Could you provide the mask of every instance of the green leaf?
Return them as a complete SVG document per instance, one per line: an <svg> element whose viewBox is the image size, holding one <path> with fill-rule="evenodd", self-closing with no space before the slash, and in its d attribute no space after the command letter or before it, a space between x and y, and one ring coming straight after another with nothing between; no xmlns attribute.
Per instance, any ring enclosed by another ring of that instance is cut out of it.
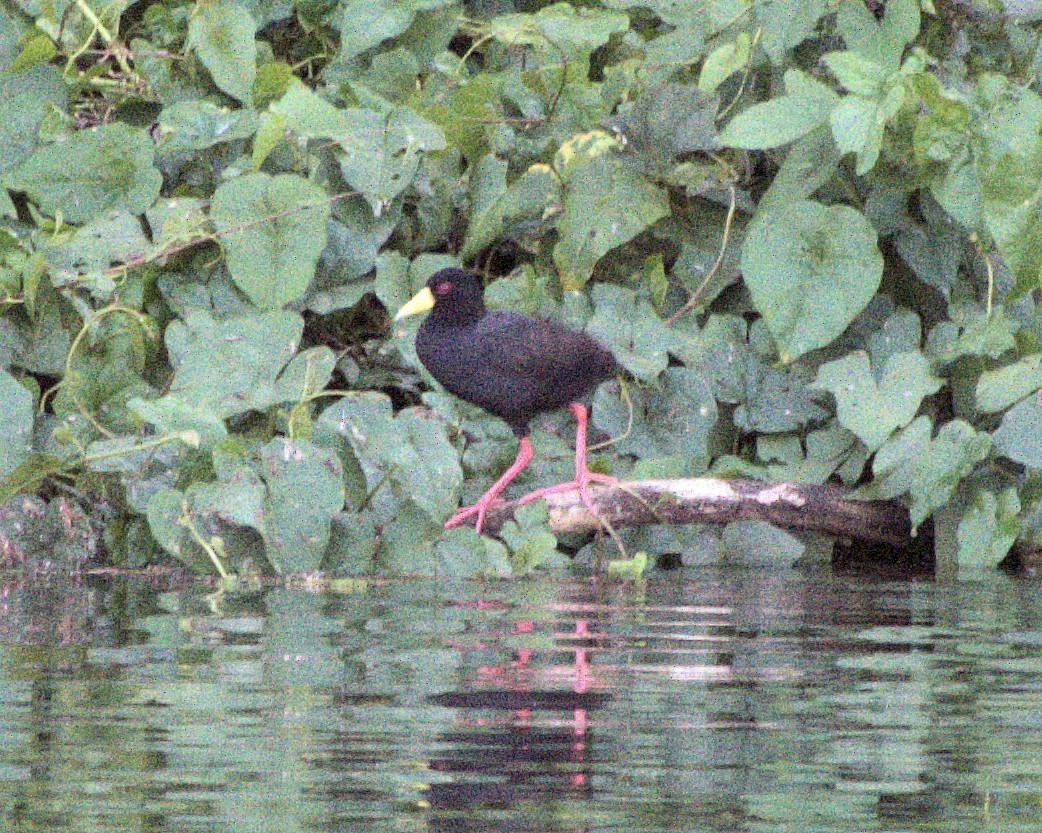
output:
<svg viewBox="0 0 1042 833"><path fill-rule="evenodd" d="M23 191L49 215L61 214L65 221L76 224L83 223L113 209L120 209L131 214L142 214L159 195L162 177L154 165L154 150L151 138L145 130L131 128L121 123L112 123L70 134L61 140L40 148L4 176L3 185L14 190Z"/></svg>
<svg viewBox="0 0 1042 833"><path fill-rule="evenodd" d="M259 169L271 154L286 138L286 125L283 117L270 111L261 114L252 145L252 165L255 170Z"/></svg>
<svg viewBox="0 0 1042 833"><path fill-rule="evenodd" d="M624 32L629 28L629 20L626 15L595 8L583 7L577 8L568 3L560 2L540 9L536 14L500 14L489 21L490 35L511 46L530 46L535 48L541 59L561 62L562 51L570 61L584 61L597 48L607 43L612 34Z"/></svg>
<svg viewBox="0 0 1042 833"><path fill-rule="evenodd" d="M605 45L613 34L626 32L629 28L629 19L627 15L590 7L578 7L566 2L560 2L540 9L534 16L535 23L546 38L557 48L562 49L571 56L588 55L597 48ZM502 20L510 15L497 18Z"/></svg>
<svg viewBox="0 0 1042 833"><path fill-rule="evenodd" d="M322 315L327 315L336 310L354 306L364 294L372 289L372 281L367 279L377 263L379 250L396 228L401 217L401 205L398 201L378 218L374 217L368 204L361 196L338 201L335 216L327 221L327 244L320 257L312 291L308 295L308 308Z"/></svg>
<svg viewBox="0 0 1042 833"><path fill-rule="evenodd" d="M749 341L745 321L735 316L714 316L709 318L701 334L705 356L700 366L713 383L715 396L719 401L737 406L732 417L734 424L743 431L776 433L796 430L825 417L825 411L812 400L808 387L809 371L799 364L776 368L755 352Z"/></svg>
<svg viewBox="0 0 1042 833"><path fill-rule="evenodd" d="M265 447L261 454L262 473L267 489L264 505L265 520L263 535L269 560L277 570L291 572L318 570L330 536L330 526L333 516L344 506L343 472L339 457L333 452L304 440L293 441L277 437Z"/></svg>
<svg viewBox="0 0 1042 833"><path fill-rule="evenodd" d="M678 347L680 342L676 334L662 322L648 300L633 291L611 284L596 284L591 293L596 311L588 326L588 332L611 350L622 366L642 381L652 381L668 366L670 350Z"/></svg>
<svg viewBox="0 0 1042 833"><path fill-rule="evenodd" d="M293 357L279 376L273 391L273 400L277 402L302 402L312 395L322 390L328 385L335 367L337 358L333 351L324 345L302 351Z"/></svg>
<svg viewBox="0 0 1042 833"><path fill-rule="evenodd" d="M821 59L843 87L855 94L868 98L877 98L882 96L888 73L875 61L852 51L827 52Z"/></svg>
<svg viewBox="0 0 1042 833"><path fill-rule="evenodd" d="M956 221L971 229L980 229L982 219L1017 281L1010 297L1017 297L1038 283L1040 259L1037 232L1038 201L1037 194L1042 157L1038 151L1042 99L1031 90L995 73L982 73L969 95L943 87L931 74L919 73L912 82L926 110L915 124L915 149L918 162L927 174L933 196Z"/></svg>
<svg viewBox="0 0 1042 833"><path fill-rule="evenodd" d="M68 91L57 68L52 66L41 66L21 72L0 73L0 175L21 161L36 148L38 141L38 132L42 122L52 107L62 112L67 108Z"/></svg>
<svg viewBox="0 0 1042 833"><path fill-rule="evenodd" d="M557 557L557 540L546 526L548 514L544 501L538 501L518 507L514 513L513 520L506 522L501 529L500 536L511 550L510 561L514 575L520 577L527 574L545 562Z"/></svg>
<svg viewBox="0 0 1042 833"><path fill-rule="evenodd" d="M258 121L256 114L248 110L231 110L206 100L192 100L175 103L164 108L159 115L156 146L159 157L178 161L197 152L221 143L242 140L250 137L257 131Z"/></svg>
<svg viewBox="0 0 1042 833"><path fill-rule="evenodd" d="M277 376L296 354L303 328L303 319L297 314L286 310L231 318L218 322L203 312L192 313L186 323L174 322L167 327L165 339L171 362L176 371L170 386L171 392L154 404L172 414L185 405L167 402L168 397L186 403L188 407L207 407L221 418L247 413L251 410L265 410L277 402Z"/></svg>
<svg viewBox="0 0 1042 833"><path fill-rule="evenodd" d="M190 242L196 242L210 233L209 222L204 210L210 201L193 198L182 197L166 199L160 198L145 212L155 246L160 247L173 247L182 246Z"/></svg>
<svg viewBox="0 0 1042 833"><path fill-rule="evenodd" d="M477 534L469 525L451 529L444 533L433 549L439 562L439 575L473 578L488 576L500 578L510 578L514 576L506 545L495 539Z"/></svg>
<svg viewBox="0 0 1042 833"><path fill-rule="evenodd" d="M413 54L421 66L432 67L444 56L459 29L460 22L458 6L454 0L446 0L442 3L437 0L423 0L417 4L421 8L411 26L396 43Z"/></svg>
<svg viewBox="0 0 1042 833"><path fill-rule="evenodd" d="M945 88L933 74L923 73L912 80L912 87L920 98L923 110L914 127L914 146L917 162L922 164L951 162L960 157L967 148L974 124L974 117L965 95L960 90Z"/></svg>
<svg viewBox="0 0 1042 833"><path fill-rule="evenodd" d="M318 258L326 243L326 223L329 213L329 202L324 192L304 179L288 174L272 177L263 173L253 173L222 185L215 192L211 213L224 247L232 279L260 310L277 309L302 297L311 281Z"/></svg>
<svg viewBox="0 0 1042 833"><path fill-rule="evenodd" d="M637 551L627 558L610 560L607 566L607 575L612 578L623 581L641 581L648 565L648 554L644 551Z"/></svg>
<svg viewBox="0 0 1042 833"><path fill-rule="evenodd" d="M896 240L898 251L901 257L922 281L938 290L945 298L949 298L959 279L959 270L967 252L968 243L962 231L935 201L923 199L920 203L920 211L924 216L926 223L901 223L905 227L897 229ZM905 189L901 188L895 194L899 194Z"/></svg>
<svg viewBox="0 0 1042 833"><path fill-rule="evenodd" d="M1007 315L1002 307L995 307L989 312L972 304L960 304L952 303L949 307L950 320L940 322L930 333L928 340L929 351L937 362L950 363L966 356L981 356L989 358L998 358L1016 346L1015 336L1022 325L1020 321Z"/></svg>
<svg viewBox="0 0 1042 833"><path fill-rule="evenodd" d="M824 85L798 70L792 69L785 73L786 94L752 106L734 117L717 138L721 145L751 150L774 148L794 141L812 132L827 122L830 113L839 101L839 97Z"/></svg>
<svg viewBox="0 0 1042 833"><path fill-rule="evenodd" d="M1010 459L1034 469L1042 469L1042 406L1037 397L1031 397L1018 403L1005 413L999 427L993 435L996 450Z"/></svg>
<svg viewBox="0 0 1042 833"><path fill-rule="evenodd" d="M859 157L856 172L862 176L873 168L880 152L885 126L885 119L879 119L879 108L876 100L850 95L832 110L829 119L833 135L837 148L841 154L854 153Z"/></svg>
<svg viewBox="0 0 1042 833"><path fill-rule="evenodd" d="M191 556L186 553L183 528L180 522L186 497L183 491L171 488L164 488L155 493L149 501L147 507L147 518L150 530L156 541L168 552L183 561L190 561Z"/></svg>
<svg viewBox="0 0 1042 833"><path fill-rule="evenodd" d="M157 285L165 301L182 321L189 319L193 313L202 312L207 316L221 319L252 314L257 312L233 282L222 264L209 275L208 281L192 280L187 276L168 272L159 277Z"/></svg>
<svg viewBox="0 0 1042 833"><path fill-rule="evenodd" d="M967 509L957 528L958 551L957 555L959 580L965 580L980 576L986 571L993 570L1005 557L1016 540L1021 530L1020 514L1021 504L1015 488L1010 487L1002 491L998 497L987 489L977 493L973 502Z"/></svg>
<svg viewBox="0 0 1042 833"><path fill-rule="evenodd" d="M886 361L879 379L874 376L870 367L868 355L862 351L856 351L848 356L822 365L812 386L833 392L837 403L837 413L840 423L858 436L870 450L877 450L895 429L910 422L918 410L923 398L938 391L944 382L932 374L929 361L918 351L895 354Z"/></svg>
<svg viewBox="0 0 1042 833"><path fill-rule="evenodd" d="M448 439L446 423L419 409L407 408L392 417L389 399L381 395L347 395L324 411L316 424L316 437L333 434L347 439L360 462L377 470L371 479L382 482L388 479L412 502L436 521L444 521L456 510L463 479L458 453Z"/></svg>
<svg viewBox="0 0 1042 833"><path fill-rule="evenodd" d="M508 162L492 154L486 154L479 159L473 167L471 178L471 191L470 218L464 244L465 258L481 251L496 238L502 229L504 219L497 213L490 212L507 191L507 173L509 166Z"/></svg>
<svg viewBox="0 0 1042 833"><path fill-rule="evenodd" d="M892 56L892 60L896 63L900 58L906 47L916 39L920 31L921 13L919 0L895 0L886 5L881 33L882 47L886 56Z"/></svg>
<svg viewBox="0 0 1042 833"><path fill-rule="evenodd" d="M594 423L618 440L613 446L620 452L643 458L658 458L681 455L687 459L703 463L708 460L709 435L716 422L717 410L711 387L700 370L672 366L663 372L659 386L629 390L631 410L626 402L603 386L595 393L593 413Z"/></svg>
<svg viewBox="0 0 1042 833"><path fill-rule="evenodd" d="M67 462L47 454L33 453L26 457L23 462L0 481L0 502L16 495L33 493L40 489L51 476L66 474L72 466L78 464L78 459Z"/></svg>
<svg viewBox="0 0 1042 833"><path fill-rule="evenodd" d="M408 103L416 96L416 80L422 70L416 57L409 49L399 46L395 48L379 52L373 56L368 69L363 76L356 81L351 81L351 88L362 103L366 103L366 96L378 96L384 101L399 103ZM382 108L374 103L373 108L378 110Z"/></svg>
<svg viewBox="0 0 1042 833"><path fill-rule="evenodd" d="M929 417L920 416L904 428L890 436L874 456L872 461L873 481L860 489L858 495L870 499L886 500L905 494L912 486L920 460L930 445L933 424Z"/></svg>
<svg viewBox="0 0 1042 833"><path fill-rule="evenodd" d="M500 101L501 83L494 77L485 73L466 77L465 82L452 87L448 92L440 92L433 102L422 110L422 114L443 129L448 144L459 149L470 163L475 163L489 148L490 125L505 115Z"/></svg>
<svg viewBox="0 0 1042 833"><path fill-rule="evenodd" d="M698 89L707 93L712 93L729 77L733 74L741 71L748 66L750 54L750 39L747 33L738 34L734 42L720 45L707 55L699 75L698 84Z"/></svg>
<svg viewBox="0 0 1042 833"><path fill-rule="evenodd" d="M912 482L909 490L912 500L910 513L913 529L917 528L933 511L945 505L961 481L971 474L976 465L987 458L992 444L991 438L986 434L980 433L963 420L955 419L940 427L936 436L914 464Z"/></svg>
<svg viewBox="0 0 1042 833"><path fill-rule="evenodd" d="M332 103L321 97L298 80L294 80L280 99L271 103L269 109L271 113L281 117L286 128L304 138L332 138L348 134L351 126L343 111L335 107Z"/></svg>
<svg viewBox="0 0 1042 833"><path fill-rule="evenodd" d="M258 66L254 87L254 106L261 111L267 108L271 102L283 95L291 83L298 80L294 74L293 67L281 60L277 60Z"/></svg>
<svg viewBox="0 0 1042 833"><path fill-rule="evenodd" d="M783 65L788 51L794 49L813 34L820 19L832 10L825 0L758 0L754 4L757 25L762 27L762 45L775 66Z"/></svg>
<svg viewBox="0 0 1042 833"><path fill-rule="evenodd" d="M32 21L15 6L0 6L0 73L5 74L9 72L21 49L23 37L32 37L35 33Z"/></svg>
<svg viewBox="0 0 1042 833"><path fill-rule="evenodd" d="M145 466L151 458L157 455L157 448L153 446L142 449L140 436L120 436L93 441L87 447L84 454L86 464L92 471L103 472L118 472L130 474Z"/></svg>
<svg viewBox="0 0 1042 833"><path fill-rule="evenodd" d="M220 480L210 483L199 484L193 491L193 510L197 512L201 510L211 513L231 524L252 528L263 535L265 520L265 509L264 505L266 490L264 482L259 475L242 463L241 459L235 457L235 465L228 465L229 455L214 453L214 468Z"/></svg>
<svg viewBox="0 0 1042 833"><path fill-rule="evenodd" d="M1032 393L1042 388L1042 354L1037 353L1026 357L1011 365L993 370L984 372L977 382L975 399L978 410L983 413L993 413L1001 411Z"/></svg>
<svg viewBox="0 0 1042 833"><path fill-rule="evenodd" d="M349 0L342 7L343 11L340 23L340 46L336 60L340 63L344 63L389 39L403 34L413 21L417 11L434 9L449 4L449 0Z"/></svg>
<svg viewBox="0 0 1042 833"><path fill-rule="evenodd" d="M919 351L922 341L922 328L919 316L906 310L898 310L885 319L879 329L871 333L867 346L872 366L877 368L882 367L889 358L898 353Z"/></svg>
<svg viewBox="0 0 1042 833"><path fill-rule="evenodd" d="M203 64L210 72L216 85L224 92L248 106L252 106L252 94L256 75L257 51L255 39L256 26L253 18L243 6L224 0L214 0L197 6L189 24L187 45L194 50Z"/></svg>
<svg viewBox="0 0 1042 833"><path fill-rule="evenodd" d="M0 434L5 438L0 451L0 480L11 474L28 458L34 423L34 412L32 396L27 388L20 384L6 370L0 370Z"/></svg>
<svg viewBox="0 0 1042 833"><path fill-rule="evenodd" d="M131 399L126 406L144 421L154 425L158 434L169 434L195 430L200 439L200 444L203 449L209 449L228 434L224 421L209 405L191 402L174 396L165 396L158 400L148 401L138 398Z"/></svg>
<svg viewBox="0 0 1042 833"><path fill-rule="evenodd" d="M111 298L121 273L120 265L145 259L154 249L144 233L139 218L120 209L97 217L84 225L69 237L57 237L50 241L42 253L48 266L52 285L56 288L71 286L85 288L98 298L107 300Z"/></svg>
<svg viewBox="0 0 1042 833"><path fill-rule="evenodd" d="M408 408L399 412L391 423L373 426L370 448L373 455L384 463L395 467L392 479L400 484L416 504L436 520L445 520L454 512L463 480L457 451L448 440L445 423L431 417L420 409Z"/></svg>
<svg viewBox="0 0 1042 833"><path fill-rule="evenodd" d="M889 71L897 68L906 46L914 40L919 31L920 11L918 0L895 0L886 6L882 22L878 22L867 7L855 4L843 5L838 16L839 30L847 47L868 59L877 62Z"/></svg>
<svg viewBox="0 0 1042 833"><path fill-rule="evenodd" d="M633 106L613 121L628 139L627 148L629 152L637 154L646 159L650 167L649 172L672 169L678 157L689 152L716 150L718 146L715 122L719 107L719 99L690 84L662 83L642 91Z"/></svg>
<svg viewBox="0 0 1042 833"><path fill-rule="evenodd" d="M344 156L340 160L340 167L346 181L363 195L371 205L374 215L378 218L391 200L411 184L418 171L421 152L443 151L446 146L444 135L438 127L407 108L396 108L385 114L366 109L350 108L342 112L347 125L345 133L332 137L344 150Z"/></svg>
<svg viewBox="0 0 1042 833"><path fill-rule="evenodd" d="M16 72L50 62L57 53L57 49L53 41L48 36L40 35L28 39L23 43L23 47L10 67L10 71Z"/></svg>
<svg viewBox="0 0 1042 833"><path fill-rule="evenodd" d="M1036 190L1026 199L1012 199L1008 201L989 200L984 203L982 213L986 228L991 235L1015 281L1015 286L1007 297L1010 302L1042 286L1042 193Z"/></svg>
<svg viewBox="0 0 1042 833"><path fill-rule="evenodd" d="M588 281L597 262L612 249L630 240L657 220L669 214L667 195L646 179L606 155L588 157L574 164L567 176L563 211L557 222L559 238L553 250L554 262L560 271L565 289L580 289Z"/></svg>
<svg viewBox="0 0 1042 833"><path fill-rule="evenodd" d="M858 491L858 497L872 499L889 499L908 493L912 500L910 515L914 529L936 509L945 505L961 481L972 473L976 465L988 457L993 442L987 434L980 433L967 423L957 419L942 425L935 438L931 439L932 423L928 417L919 417L905 429L892 436L876 454L873 460L874 481Z"/></svg>
<svg viewBox="0 0 1042 833"><path fill-rule="evenodd" d="M379 559L383 567L397 574L435 576L441 563L434 557L433 541L441 534L441 528L431 520L430 516L407 500L392 520L386 524L380 537Z"/></svg>
<svg viewBox="0 0 1042 833"><path fill-rule="evenodd" d="M760 435L757 439L757 457L767 463L777 462L785 465L769 465L768 469L771 482L825 483L833 474L839 474L844 483L852 483L859 479L867 458L866 451L854 434L841 426L835 421L831 421L826 428L809 432L804 436L792 434Z"/></svg>
<svg viewBox="0 0 1042 833"><path fill-rule="evenodd" d="M778 345L782 361L788 362L811 350L825 346L841 334L877 291L882 275L882 257L876 245L876 234L862 215L852 208L841 205L827 207L808 201L777 208L757 216L749 226L742 252L742 270L755 306L763 316Z"/></svg>
<svg viewBox="0 0 1042 833"><path fill-rule="evenodd" d="M373 564L378 548L379 538L370 515L358 512L340 512L333 517L330 540L323 558L323 567L340 576L355 576L369 574L373 569Z"/></svg>
<svg viewBox="0 0 1042 833"><path fill-rule="evenodd" d="M509 226L523 220L540 218L546 210L560 200L561 184L548 165L534 164L508 188L506 184L507 163L490 154L479 161L474 178L474 191L469 223L459 256L462 261L477 255L501 236Z"/></svg>
<svg viewBox="0 0 1042 833"><path fill-rule="evenodd" d="M656 37L646 45L642 68L651 69L663 68L668 72L677 67L692 64L700 58L705 46L705 23L697 14L685 20L672 31ZM673 5L664 2L661 6Z"/></svg>

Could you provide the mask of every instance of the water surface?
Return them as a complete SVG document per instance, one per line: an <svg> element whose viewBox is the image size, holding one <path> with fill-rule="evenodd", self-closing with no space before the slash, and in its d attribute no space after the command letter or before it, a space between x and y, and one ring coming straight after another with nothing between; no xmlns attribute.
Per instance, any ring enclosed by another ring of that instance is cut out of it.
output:
<svg viewBox="0 0 1042 833"><path fill-rule="evenodd" d="M733 567L656 573L637 586L555 575L514 582L389 581L350 595L282 588L237 605L193 590L161 594L134 580L60 588L51 583L0 587L0 829L18 831L151 831L255 833L302 831L850 831L1042 831L1042 587L998 575L980 584L885 581L794 570L737 570Z"/></svg>

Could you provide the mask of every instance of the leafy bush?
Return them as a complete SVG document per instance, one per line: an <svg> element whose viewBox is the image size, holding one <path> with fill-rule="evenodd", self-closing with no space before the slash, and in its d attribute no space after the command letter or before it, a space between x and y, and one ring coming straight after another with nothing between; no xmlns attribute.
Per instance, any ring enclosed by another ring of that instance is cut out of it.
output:
<svg viewBox="0 0 1042 833"><path fill-rule="evenodd" d="M1030 11L892 0L883 8L802 0L610 0L588 5L420 0L99 4L96 0L6 1L0 8L0 280L3 284L0 473L6 493L70 487L115 509L107 538L112 554L136 563L164 551L204 570L240 570L262 550L275 569L523 571L557 553L538 506L525 508L497 541L439 527L461 499L478 495L513 452L506 426L439 392L414 359L414 325L388 330L391 315L436 269L465 262L490 276L489 302L588 326L640 383L631 393L633 427L598 463L619 476L679 476L712 472L817 482L835 478L871 497L905 497L916 525L946 506L958 514L959 563L968 569L997 564L1017 536L1034 537L1042 452L1042 356L1038 344L1042 98L1033 91L1042 62ZM553 431L536 432L537 461L523 487L568 475L569 449ZM594 424L620 436L631 416L611 383L595 394ZM640 539L649 548L675 546L667 529Z"/></svg>

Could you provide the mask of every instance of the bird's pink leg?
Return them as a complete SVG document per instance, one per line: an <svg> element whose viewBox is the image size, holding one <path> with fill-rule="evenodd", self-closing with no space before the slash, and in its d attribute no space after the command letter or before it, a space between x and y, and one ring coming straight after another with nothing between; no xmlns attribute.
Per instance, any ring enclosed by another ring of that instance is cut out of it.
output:
<svg viewBox="0 0 1042 833"><path fill-rule="evenodd" d="M575 476L573 481L537 490L527 494L520 499L519 503L526 503L553 494L575 490L579 492L580 499L591 514L597 515L588 487L593 482L612 484L617 483L616 478L589 471L586 461L587 408L580 403L572 403L567 407L576 420Z"/></svg>
<svg viewBox="0 0 1042 833"><path fill-rule="evenodd" d="M480 534L487 509L495 502L502 491L514 478L521 471L526 467L533 457L533 453L529 437L523 437L520 441L518 452L514 462L507 470L486 492L475 504L460 509L444 524L444 528L450 528L460 523L464 520L476 514L477 518L475 529Z"/></svg>

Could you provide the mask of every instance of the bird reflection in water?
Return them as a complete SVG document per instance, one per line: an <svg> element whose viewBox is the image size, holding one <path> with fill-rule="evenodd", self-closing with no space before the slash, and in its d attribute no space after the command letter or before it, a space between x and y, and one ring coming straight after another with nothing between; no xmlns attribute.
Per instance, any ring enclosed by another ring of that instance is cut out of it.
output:
<svg viewBox="0 0 1042 833"><path fill-rule="evenodd" d="M553 665L540 668L536 663L539 653L528 647L516 648L510 662L478 667L475 676L478 689L440 694L430 699L438 705L464 710L455 723L461 730L448 733L441 738L451 746L446 757L431 761L431 769L454 775L451 782L430 785L429 795L432 829L477 831L482 830L510 831L539 829L531 815L543 803L587 799L591 793L589 745L594 713L608 703L612 696L599 688L591 661L591 641L597 637L590 633L588 619L576 620L573 633L558 635L573 644L571 666ZM518 636L534 632L535 622L519 619L507 635ZM564 675L570 678L564 687L555 687ZM482 812L492 814L482 823Z"/></svg>

